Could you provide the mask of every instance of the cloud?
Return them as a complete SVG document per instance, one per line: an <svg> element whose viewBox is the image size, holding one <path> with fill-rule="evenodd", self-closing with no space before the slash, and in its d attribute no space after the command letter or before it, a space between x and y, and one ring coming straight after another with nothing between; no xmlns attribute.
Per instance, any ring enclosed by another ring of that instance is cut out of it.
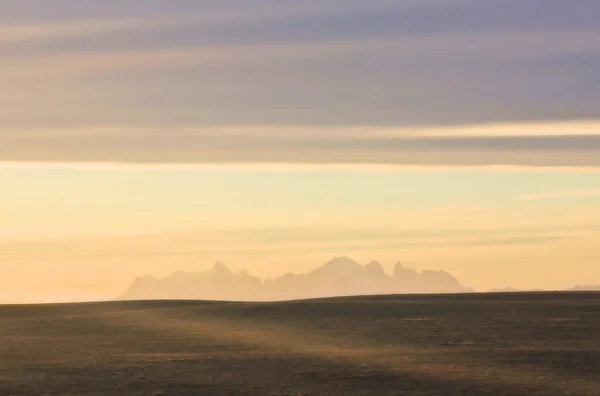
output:
<svg viewBox="0 0 600 396"><path fill-rule="evenodd" d="M9 22L0 27L0 45L15 44L26 44L32 42L74 44L84 41L88 43L96 37L117 46L125 41L136 40L140 43L151 41L144 38L153 38L153 34L170 35L172 45L176 45L180 30L188 31L193 30L197 35L206 32L201 29L212 29L225 26L232 30L257 23L261 25L275 24L281 20L296 19L319 19L322 24L328 24L358 13L406 10L461 4L467 0L441 0L401 1L375 0L366 4L360 1L344 1L343 5L338 1L301 2L254 0L250 1L235 1L220 6L203 1L199 1L194 4L182 1L171 2L168 7L133 1L124 7L112 5L99 8L100 17L88 17L83 9L77 10L80 4L71 4L69 8L75 9L75 15L66 12L64 7L67 2L63 1L51 9L41 4L39 8L45 11L46 17L41 20L35 17L32 21L17 23L13 21L22 18L26 10L13 6L3 6L5 14L14 17ZM53 13L58 13L55 17L47 18ZM97 47L102 41L92 43Z"/></svg>
<svg viewBox="0 0 600 396"><path fill-rule="evenodd" d="M21 43L31 41L47 41L67 38L70 37L78 37L101 34L102 33L117 32L145 28L152 26L153 21L140 18L124 18L116 19L96 19L65 21L51 23L7 25L0 27L0 45L5 47L9 44L14 43Z"/></svg>
<svg viewBox="0 0 600 396"><path fill-rule="evenodd" d="M375 135L388 137L409 136L454 137L512 137L535 136L573 136L600 135L600 122L588 121L570 121L572 122L503 123L480 125L472 125L437 127L389 128L383 128L374 132Z"/></svg>
<svg viewBox="0 0 600 396"><path fill-rule="evenodd" d="M173 7L160 13L154 12L144 15L124 17L119 15L91 18L87 17L63 19L52 21L41 21L25 23L14 23L6 24L0 27L0 44L6 49L9 44L18 44L11 47L17 48L31 42L44 43L52 48L52 42L59 43L77 42L79 40L89 40L95 37L111 40L116 44L124 38L134 36L138 32L146 35L150 35L157 31L164 33L174 29L212 27L223 25L236 25L281 18L292 17L312 16L339 10L332 9L325 4L291 4L284 2L268 4L268 7L257 5L251 8L230 8L204 9L189 13L173 12Z"/></svg>
<svg viewBox="0 0 600 396"><path fill-rule="evenodd" d="M132 163L120 162L14 162L0 161L0 169L58 169L94 172L98 171L129 172L145 172L149 171L174 172L218 171L223 172L273 172L277 173L304 172L403 173L497 173L574 174L595 174L600 173L600 167L564 166L533 166L499 165L464 166L458 165L405 165L366 163L292 163L288 162L270 163L259 162L243 163Z"/></svg>
<svg viewBox="0 0 600 396"><path fill-rule="evenodd" d="M577 29L595 29L600 8L592 5L585 7L586 12L580 12L584 7L574 7L558 0L530 0L517 2L513 0L475 2L471 1L399 1L377 0L368 2L343 0L293 2L249 0L229 2L219 5L202 2L182 5L170 4L166 7L135 6L135 2L125 9L110 7L97 7L112 12L104 18L71 17L40 24L8 25L3 32L6 40L35 37L42 41L54 41L53 45L36 49L59 51L82 49L102 50L127 49L151 49L187 46L201 43L215 45L282 43L341 40L358 41L376 37L443 36L477 32L481 33L515 31L561 31ZM544 5L544 18L538 18L539 8Z"/></svg>
<svg viewBox="0 0 600 396"><path fill-rule="evenodd" d="M474 1L467 0L395 1L326 0L302 2L287 0L176 1L167 5L158 1L106 2L46 0L34 9L14 3L1 3L0 21L13 21L0 27L0 116L0 161L153 164L227 164L272 163L398 166L596 167L600 164L600 120L597 63L600 46L598 3L586 1L577 6L560 0L526 0Z"/></svg>
<svg viewBox="0 0 600 396"><path fill-rule="evenodd" d="M529 200L561 199L578 198L586 198L591 197L600 198L600 189L586 189L584 190L572 190L558 191L545 193L529 194L523 195L519 197L520 199Z"/></svg>
<svg viewBox="0 0 600 396"><path fill-rule="evenodd" d="M319 245L286 247L278 247L273 245L245 247L222 246L222 248L208 247L204 250L162 250L158 251L138 250L129 251L130 249L120 253L112 251L93 253L72 254L67 251L53 255L15 256L0 257L0 263L7 263L25 261L45 261L53 259L70 260L74 259L141 258L165 257L204 256L211 257L225 255L260 256L273 253L288 254L323 253L339 252L344 250L351 251L362 251L392 249L415 248L471 247L530 245L542 244L579 239L578 237L525 236L521 237L479 238L470 240L458 241L420 242L409 242L365 243L355 242L338 245Z"/></svg>
<svg viewBox="0 0 600 396"><path fill-rule="evenodd" d="M455 127L407 128L375 127L248 126L181 128L79 128L51 130L34 130L0 131L0 160L7 162L55 162L133 164L165 164L183 169L186 165L197 166L243 167L253 163L264 167L270 164L289 164L293 167L320 165L343 168L357 164L365 164L373 170L381 170L398 165L421 166L483 166L516 167L587 168L600 166L600 122L574 123L572 130L567 122L556 125L521 124L508 127L513 133L502 135L495 132L503 127L492 125L486 135L486 125L466 126L464 130ZM544 125L548 126L550 134L543 134ZM563 129L565 134L556 134Z"/></svg>
<svg viewBox="0 0 600 396"><path fill-rule="evenodd" d="M447 229L433 230L377 228L311 227L288 227L264 228L188 233L173 233L116 238L89 238L43 242L0 242L0 262L34 261L54 259L115 258L235 255L260 255L272 253L307 253L414 248L472 247L485 246L534 245L584 238L580 231L598 231L598 226L578 227L561 226L549 227L526 227L510 229Z"/></svg>
<svg viewBox="0 0 600 396"><path fill-rule="evenodd" d="M372 56L383 62L381 66L392 64L435 67L431 61L443 61L445 67L460 66L472 61L471 57L485 53L492 58L479 59L480 65L502 66L499 62L508 55L519 56L514 60L542 58L548 61L557 56L563 56L563 63L571 59L568 55L595 54L600 51L600 29L579 28L565 31L523 30L499 31L487 31L474 35L470 32L455 32L444 34L427 32L416 35L400 35L361 37L359 41L350 36L338 36L309 40L295 40L283 41L275 36L268 36L264 39L250 42L246 39L220 42L218 34L214 40L198 38L188 42L175 43L160 41L151 41L149 46L123 46L121 40L115 40L121 45L111 46L96 46L86 43L82 48L76 47L70 49L50 48L46 51L35 47L35 52L21 54L6 48L0 50L5 58L3 68L22 66L29 63L33 72L37 71L32 61L43 62L38 67L51 67L49 71L53 73L70 73L103 70L99 67L92 68L102 57L105 61L100 65L106 69L144 66L144 70L157 70L167 67L175 68L196 65L216 60L224 61L243 60L252 61L267 57L271 61L282 63L289 59L293 61L324 58L334 60L338 56ZM145 20L116 20L112 21L92 21L88 23L77 22L73 27L66 25L57 25L57 30L88 30L120 28L131 25L151 23ZM382 56L389 57L386 62ZM452 58L459 55L462 59Z"/></svg>

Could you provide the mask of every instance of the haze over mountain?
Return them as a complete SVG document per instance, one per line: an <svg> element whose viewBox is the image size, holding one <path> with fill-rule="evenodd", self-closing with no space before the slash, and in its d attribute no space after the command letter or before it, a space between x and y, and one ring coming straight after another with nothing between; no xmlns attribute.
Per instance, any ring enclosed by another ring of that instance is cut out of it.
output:
<svg viewBox="0 0 600 396"><path fill-rule="evenodd" d="M218 262L210 270L198 273L177 271L167 278L159 279L152 276L146 276L136 279L125 293L119 298L127 300L162 299L185 299L270 301L339 296L416 293L457 293L472 292L473 290L462 285L455 277L444 271L431 271L427 270L420 272L404 267L399 261L395 266L392 275L387 275L380 263L374 261L364 266L347 257L337 257L322 266L304 274L289 273L275 279L264 281L243 271L235 274L223 264Z"/></svg>

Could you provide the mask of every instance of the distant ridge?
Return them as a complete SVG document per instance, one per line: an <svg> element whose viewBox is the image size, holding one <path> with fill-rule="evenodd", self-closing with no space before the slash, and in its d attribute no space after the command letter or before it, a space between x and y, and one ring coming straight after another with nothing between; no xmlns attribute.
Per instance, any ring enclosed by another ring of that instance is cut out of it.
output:
<svg viewBox="0 0 600 396"><path fill-rule="evenodd" d="M583 286L579 285L572 288L566 289L518 289L510 287L491 289L486 291L486 293L516 293L539 292L600 292L600 285L589 285Z"/></svg>
<svg viewBox="0 0 600 396"><path fill-rule="evenodd" d="M568 291L600 291L600 285L584 285L586 286L579 285L567 290Z"/></svg>
<svg viewBox="0 0 600 396"><path fill-rule="evenodd" d="M309 298L361 295L421 293L465 293L474 291L462 285L455 277L444 271L425 271L419 272L405 267L398 261L391 276L387 275L380 263L374 261L364 266L347 257L336 257L322 266L304 274L286 274L273 280L264 281L243 271L235 274L223 264L218 262L206 272L186 272L178 271L166 278L159 279L149 276L137 278L120 298L124 300L169 299L191 299L241 301L276 301Z"/></svg>

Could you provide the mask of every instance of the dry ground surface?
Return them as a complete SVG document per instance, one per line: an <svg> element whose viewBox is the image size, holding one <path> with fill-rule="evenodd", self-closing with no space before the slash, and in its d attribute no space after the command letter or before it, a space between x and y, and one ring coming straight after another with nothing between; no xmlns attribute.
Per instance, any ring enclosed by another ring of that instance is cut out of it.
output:
<svg viewBox="0 0 600 396"><path fill-rule="evenodd" d="M440 395L600 395L600 293L534 293L529 294L501 294L358 297L274 303L244 303L179 301L120 302L25 306L0 306L0 395Z"/></svg>

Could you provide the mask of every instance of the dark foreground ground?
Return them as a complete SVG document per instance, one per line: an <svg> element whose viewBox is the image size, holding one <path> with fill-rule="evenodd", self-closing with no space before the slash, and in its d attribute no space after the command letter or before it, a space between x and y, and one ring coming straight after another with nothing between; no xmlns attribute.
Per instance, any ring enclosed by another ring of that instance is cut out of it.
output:
<svg viewBox="0 0 600 396"><path fill-rule="evenodd" d="M593 395L600 396L600 293L542 293L438 296L396 296L362 297L280 303L136 302L25 306L0 306L0 395L391 395Z"/></svg>

